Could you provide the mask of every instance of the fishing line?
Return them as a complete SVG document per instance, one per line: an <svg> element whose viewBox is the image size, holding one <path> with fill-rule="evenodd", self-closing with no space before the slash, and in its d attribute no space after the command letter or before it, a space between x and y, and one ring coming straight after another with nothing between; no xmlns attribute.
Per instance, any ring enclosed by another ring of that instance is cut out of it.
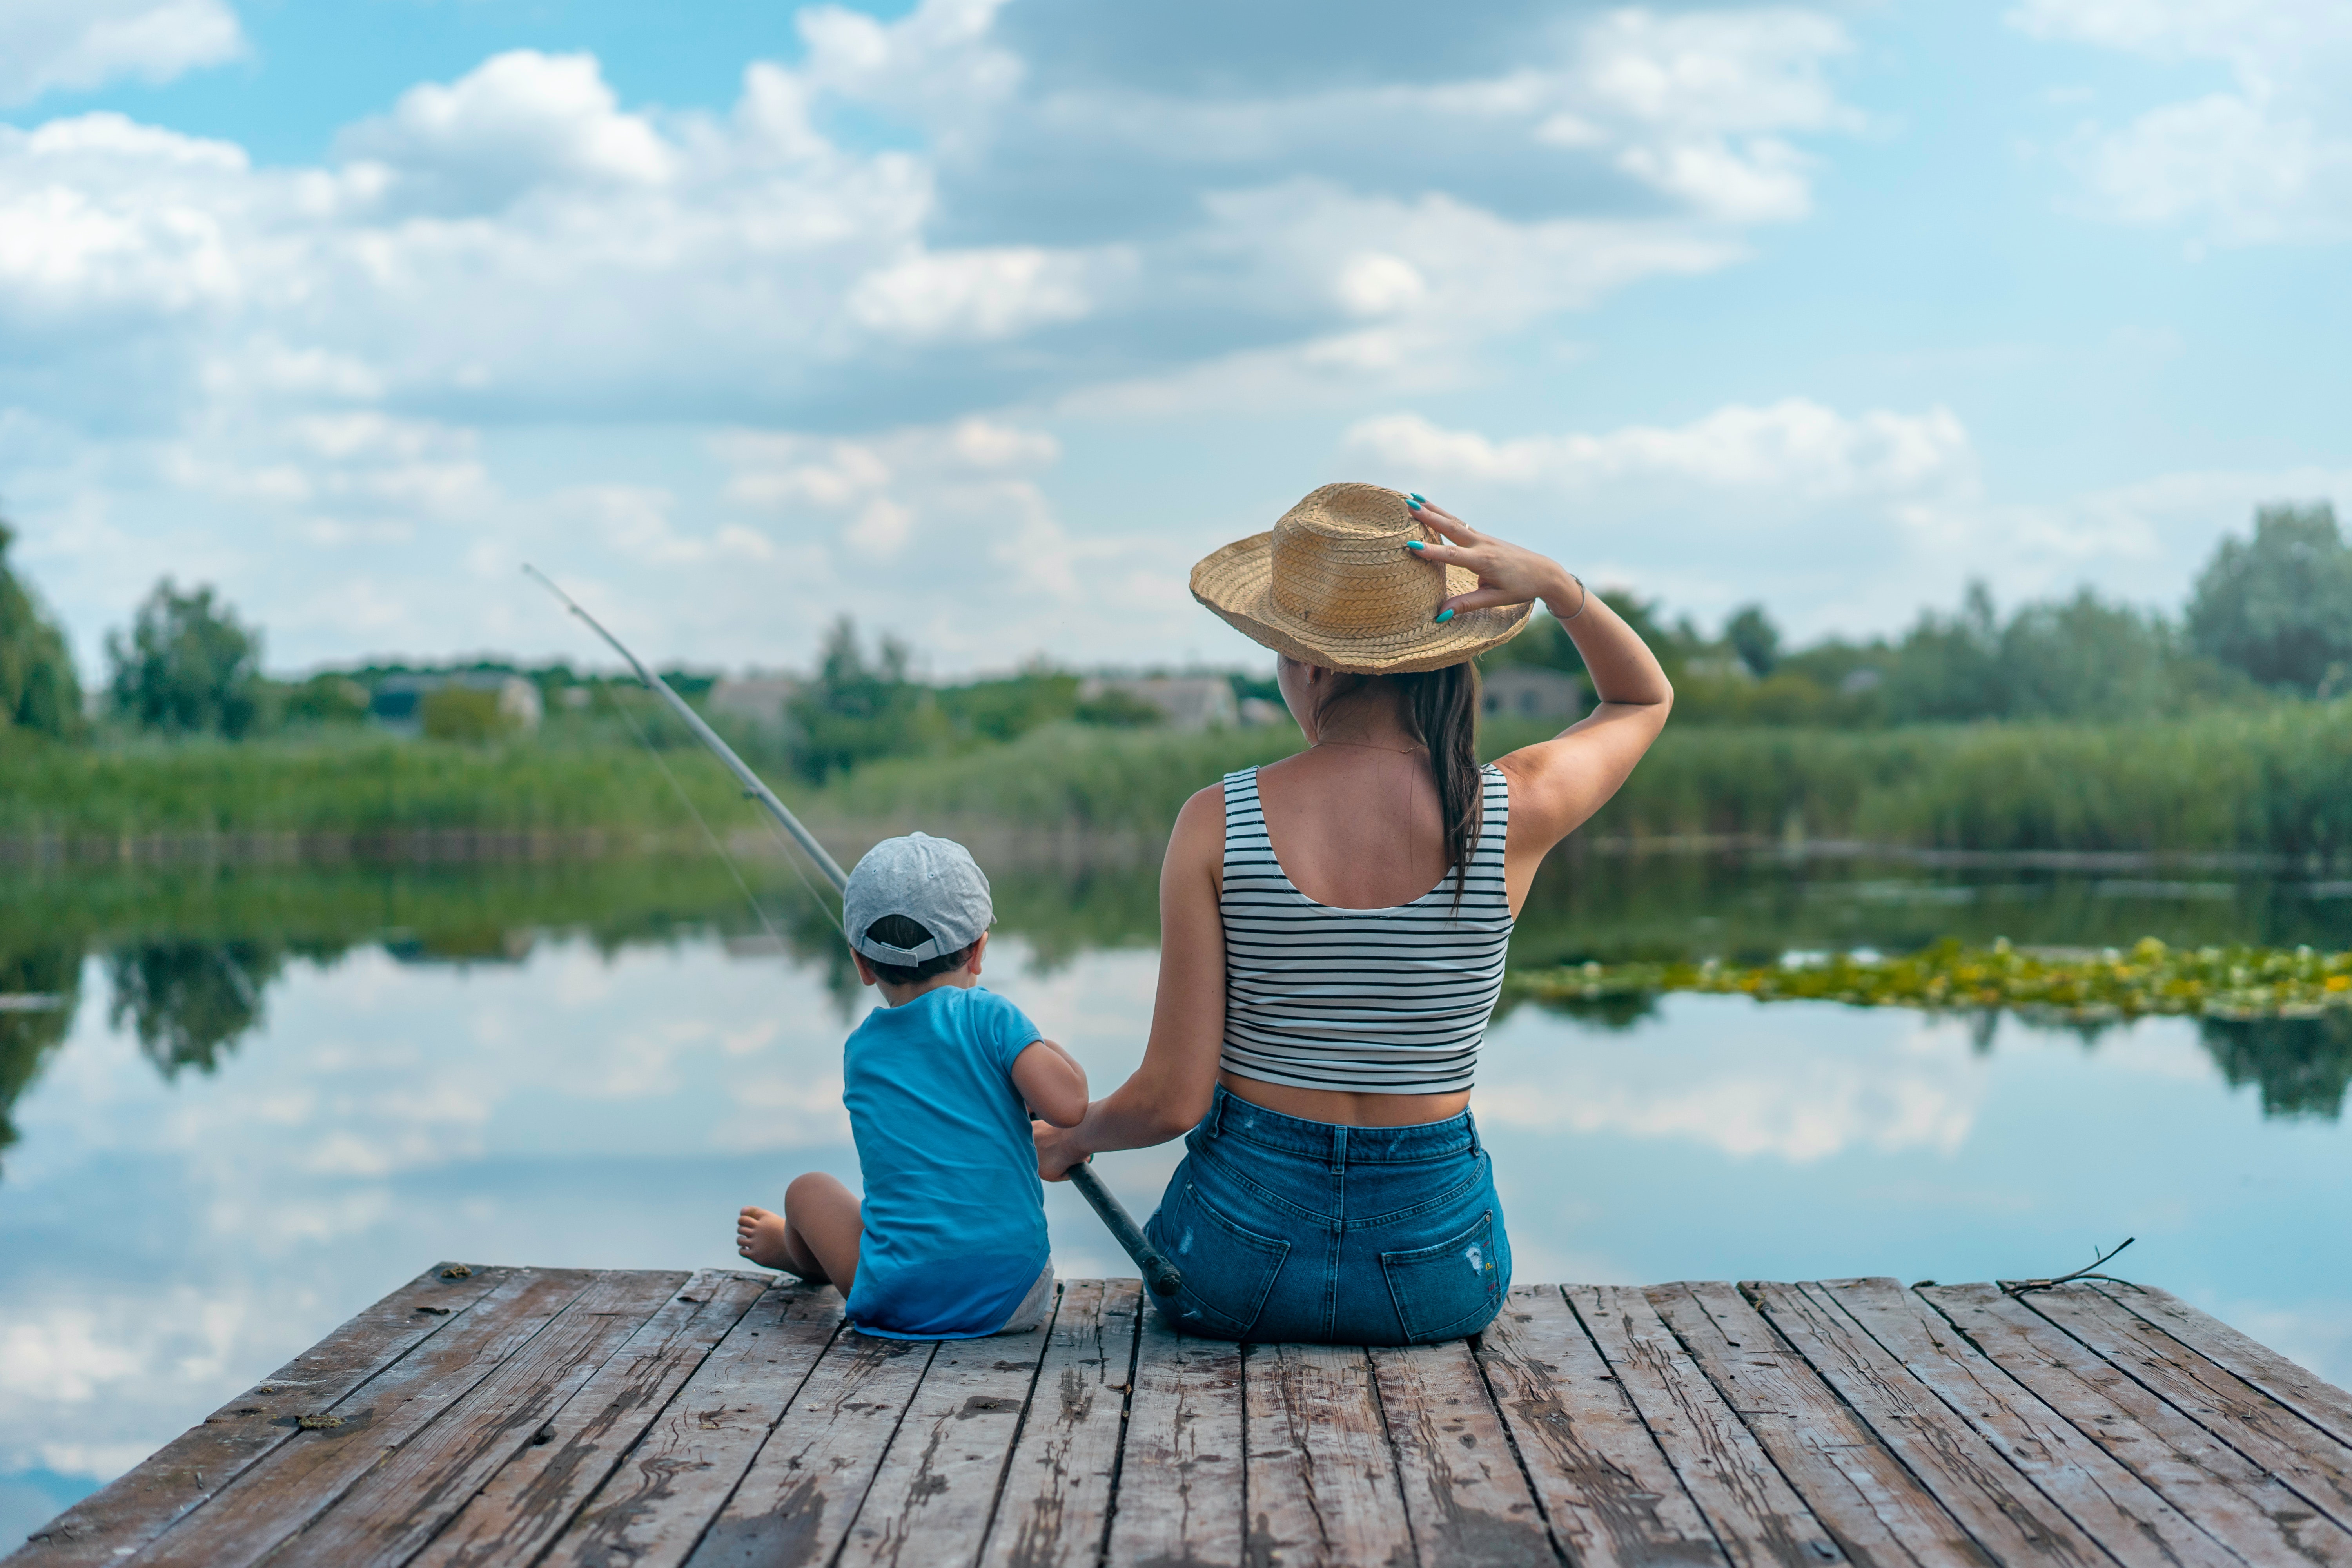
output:
<svg viewBox="0 0 2352 1568"><path fill-rule="evenodd" d="M603 692L611 710L621 717L651 757L740 890L763 928L780 949L789 953L789 947L749 886L730 855L692 800L646 731L608 688ZM839 929L840 923L820 899L817 905ZM807 887L805 876L802 876L803 886Z"/></svg>

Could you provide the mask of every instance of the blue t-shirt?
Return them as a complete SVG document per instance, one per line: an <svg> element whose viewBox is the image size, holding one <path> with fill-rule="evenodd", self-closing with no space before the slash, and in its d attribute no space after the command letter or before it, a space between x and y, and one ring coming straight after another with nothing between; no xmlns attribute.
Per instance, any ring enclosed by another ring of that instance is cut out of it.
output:
<svg viewBox="0 0 2352 1568"><path fill-rule="evenodd" d="M858 1266L845 1311L860 1331L907 1339L973 1337L995 1332L1015 1310L1050 1259L1048 1238L1028 1112L1010 1076L1013 1062L1042 1034L1013 1004L982 988L942 985L896 1007L877 1008L851 1033L845 1048L845 1096L863 1174L863 1231Z"/></svg>

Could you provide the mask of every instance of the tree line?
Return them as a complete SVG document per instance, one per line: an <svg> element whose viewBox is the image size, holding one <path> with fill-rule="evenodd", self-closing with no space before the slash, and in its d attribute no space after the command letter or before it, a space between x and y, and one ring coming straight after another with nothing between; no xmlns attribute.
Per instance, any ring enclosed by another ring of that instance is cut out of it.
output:
<svg viewBox="0 0 2352 1568"><path fill-rule="evenodd" d="M1927 610L1901 636L1857 640L1835 637L1790 648L1763 605L1740 607L1712 635L1633 594L1613 600L1658 652L1678 687L1678 721L1855 729L1990 720L2141 720L2229 702L2331 698L2352 690L2352 555L2330 504L2260 507L2248 537L2224 537L2204 565L2179 617L2102 599L2093 589L2000 611L1982 583L1969 584L1954 611ZM159 581L125 627L107 637L105 687L87 704L62 630L5 560L14 535L0 522L0 728L78 741L93 729L234 739L364 721L375 686L408 668L380 664L277 681L262 670L263 634L208 587ZM777 725L736 724L738 741L816 784L879 758L957 751L1006 742L1056 721L1126 729L1160 722L1160 710L1113 688L1088 694L1077 674L1039 663L1005 677L937 686L916 676L908 647L887 635L869 649L849 620L837 621ZM536 683L550 711L633 719L627 689L556 663L526 669L484 662L476 671L518 673ZM1533 665L1583 679L1582 664L1564 629L1540 611L1524 635L1485 657L1486 668ZM490 739L497 727L455 698L441 733L455 739ZM691 700L705 696L714 678L683 670L664 672ZM1234 674L1235 696L1277 700L1270 680Z"/></svg>
<svg viewBox="0 0 2352 1568"><path fill-rule="evenodd" d="M2004 616L1982 582L1969 583L1956 611L1926 610L1900 637L1854 640L1833 637L1790 649L1762 605L1742 606L1710 637L1686 618L1669 624L1655 605L1630 596L1616 605L1656 648L1677 687L1676 721L1864 728L1989 720L2134 720L2163 717L2223 702L2289 698L2325 700L2352 692L2352 555L2329 503L2260 507L2249 537L2224 537L2202 568L2179 618L2103 599L2086 585L2069 597L2021 604ZM1484 661L1554 668L1582 679L1584 668L1564 630L1540 613L1535 625Z"/></svg>

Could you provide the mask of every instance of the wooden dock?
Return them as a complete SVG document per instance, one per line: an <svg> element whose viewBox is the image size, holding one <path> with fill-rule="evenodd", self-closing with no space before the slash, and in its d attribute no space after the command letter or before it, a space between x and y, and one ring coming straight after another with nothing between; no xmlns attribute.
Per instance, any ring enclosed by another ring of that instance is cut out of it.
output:
<svg viewBox="0 0 2352 1568"><path fill-rule="evenodd" d="M1231 1344L1181 1337L1139 1306L1134 1280L1066 1280L1046 1331L930 1346L845 1331L836 1294L732 1272L601 1272L449 1265L427 1271L46 1528L7 1564L249 1565L666 1564L1138 1565L1768 1564L2352 1564L2352 1398L2165 1292L2091 1283L2012 1297L1988 1284L1904 1289L1890 1279L1633 1288L1517 1286L1495 1327L1473 1341L1405 1350Z"/></svg>

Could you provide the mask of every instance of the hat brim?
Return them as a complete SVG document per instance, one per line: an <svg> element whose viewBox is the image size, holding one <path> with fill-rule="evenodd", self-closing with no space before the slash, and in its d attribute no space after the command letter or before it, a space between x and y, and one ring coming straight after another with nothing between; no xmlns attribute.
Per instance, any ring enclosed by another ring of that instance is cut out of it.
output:
<svg viewBox="0 0 2352 1568"><path fill-rule="evenodd" d="M1284 613L1272 598L1272 533L1268 531L1240 540L1202 559L1192 571L1190 586L1195 599L1255 642L1304 662L1346 673L1381 674L1421 672L1463 663L1517 635L1528 623L1532 603L1458 612L1451 621L1395 632L1352 637L1331 628L1306 626ZM1461 567L1447 566L1447 596L1468 593L1477 586L1475 574Z"/></svg>

